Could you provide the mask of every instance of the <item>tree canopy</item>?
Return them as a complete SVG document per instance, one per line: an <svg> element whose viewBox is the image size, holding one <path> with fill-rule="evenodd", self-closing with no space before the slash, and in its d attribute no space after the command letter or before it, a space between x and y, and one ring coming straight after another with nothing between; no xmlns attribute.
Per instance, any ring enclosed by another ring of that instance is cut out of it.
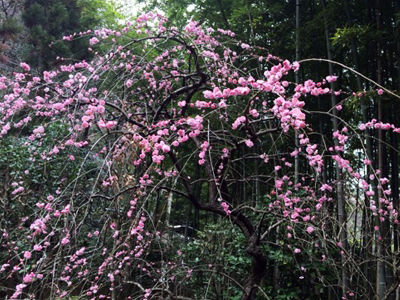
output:
<svg viewBox="0 0 400 300"><path fill-rule="evenodd" d="M166 13L144 13L122 25L118 13L102 1L44 1L26 1L22 17L31 41L33 63L23 60L9 74L0 77L0 168L1 175L0 262L0 296L9 299L348 299L396 299L398 292L399 217L398 154L397 86L400 81L397 66L390 66L399 59L395 3L389 2L391 9L379 1L355 5L346 1L297 1L174 1L148 4Z"/></svg>

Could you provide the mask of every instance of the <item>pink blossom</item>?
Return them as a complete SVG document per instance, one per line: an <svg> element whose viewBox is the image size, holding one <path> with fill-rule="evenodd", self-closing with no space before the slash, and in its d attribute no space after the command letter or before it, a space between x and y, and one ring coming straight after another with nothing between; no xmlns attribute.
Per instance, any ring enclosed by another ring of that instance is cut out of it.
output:
<svg viewBox="0 0 400 300"><path fill-rule="evenodd" d="M322 191L327 191L332 192L332 188L331 186L327 184L323 184L320 189Z"/></svg>
<svg viewBox="0 0 400 300"><path fill-rule="evenodd" d="M250 140L246 140L245 143L248 148L249 146L249 148L254 146L254 143Z"/></svg>
<svg viewBox="0 0 400 300"><path fill-rule="evenodd" d="M296 72L299 70L300 66L300 65L296 60L294 63L293 61L292 67L295 73Z"/></svg>
<svg viewBox="0 0 400 300"><path fill-rule="evenodd" d="M67 205L61 210L61 214L68 214L70 211L70 205L69 204Z"/></svg>
<svg viewBox="0 0 400 300"><path fill-rule="evenodd" d="M258 111L256 109L252 109L248 112L254 117L258 117L259 115Z"/></svg>
<svg viewBox="0 0 400 300"><path fill-rule="evenodd" d="M61 240L61 244L64 245L69 244L70 241L68 237L69 236L65 237Z"/></svg>
<svg viewBox="0 0 400 300"><path fill-rule="evenodd" d="M33 131L34 134L43 134L44 132L45 131L43 126L40 126L35 129Z"/></svg>
<svg viewBox="0 0 400 300"><path fill-rule="evenodd" d="M310 235L313 231L314 233L315 228L314 230L314 227L310 226L308 226L306 230Z"/></svg>
<svg viewBox="0 0 400 300"><path fill-rule="evenodd" d="M99 39L96 37L94 37L90 39L89 42L90 45L95 45L95 44L99 43Z"/></svg>
<svg viewBox="0 0 400 300"><path fill-rule="evenodd" d="M20 65L25 71L29 72L31 68L30 67L29 65L24 62L21 62Z"/></svg>
<svg viewBox="0 0 400 300"><path fill-rule="evenodd" d="M221 202L221 205L227 215L230 215L231 213L231 211L229 209L229 205L225 202Z"/></svg>
<svg viewBox="0 0 400 300"><path fill-rule="evenodd" d="M36 251L40 251L44 248L42 246L38 245L34 245L33 250Z"/></svg>
<svg viewBox="0 0 400 300"><path fill-rule="evenodd" d="M166 144L163 144L162 146L162 150L165 154L166 153L170 152L170 146Z"/></svg>
<svg viewBox="0 0 400 300"><path fill-rule="evenodd" d="M31 252L27 251L25 251L24 254L24 258L29 259L32 257Z"/></svg>
<svg viewBox="0 0 400 300"><path fill-rule="evenodd" d="M203 94L204 98L209 99L214 99L214 95L212 91L204 91Z"/></svg>
<svg viewBox="0 0 400 300"><path fill-rule="evenodd" d="M33 280L34 276L33 275L35 274L31 273L23 277L23 282L25 283L29 283Z"/></svg>
<svg viewBox="0 0 400 300"><path fill-rule="evenodd" d="M327 76L326 79L327 82L335 82L337 80L337 76Z"/></svg>
<svg viewBox="0 0 400 300"><path fill-rule="evenodd" d="M44 203L43 203L36 203L36 206L41 209L46 206L45 205Z"/></svg>
<svg viewBox="0 0 400 300"><path fill-rule="evenodd" d="M52 150L53 153L56 154L60 151L59 150L57 146L54 146Z"/></svg>
<svg viewBox="0 0 400 300"><path fill-rule="evenodd" d="M363 160L364 165L371 165L372 164L371 160L370 160L366 158L366 159Z"/></svg>
<svg viewBox="0 0 400 300"><path fill-rule="evenodd" d="M245 116L241 116L239 117L238 117L232 125L232 129L237 129L241 124L246 122L246 118Z"/></svg>
<svg viewBox="0 0 400 300"><path fill-rule="evenodd" d="M133 84L133 83L132 79L128 79L125 83L126 87L130 88Z"/></svg>
<svg viewBox="0 0 400 300"><path fill-rule="evenodd" d="M21 296L22 290L28 285L24 284L18 284L16 287L16 291L11 297L11 299L17 299L20 294Z"/></svg>
<svg viewBox="0 0 400 300"><path fill-rule="evenodd" d="M41 219L37 219L31 224L30 229L33 230L34 230L34 235L39 234L37 233L45 232L46 227L45 222Z"/></svg>

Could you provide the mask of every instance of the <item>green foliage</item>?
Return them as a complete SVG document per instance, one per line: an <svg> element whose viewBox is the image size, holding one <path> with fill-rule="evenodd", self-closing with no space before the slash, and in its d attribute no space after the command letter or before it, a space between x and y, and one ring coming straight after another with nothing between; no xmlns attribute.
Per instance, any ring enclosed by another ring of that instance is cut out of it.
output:
<svg viewBox="0 0 400 300"><path fill-rule="evenodd" d="M216 1L208 0L170 0L166 1L147 1L147 9L150 10L156 8L164 12L169 17L169 22L178 27L183 27L189 19L193 19L207 26L214 28L228 29L234 31L238 40L260 46L269 49L274 49L274 53L278 55L285 55L289 59L292 55L294 50L294 46L292 42L293 34L294 19L290 17L294 11L294 2L289 1L251 0L220 0Z"/></svg>
<svg viewBox="0 0 400 300"><path fill-rule="evenodd" d="M346 26L342 28L336 28L336 32L332 38L332 44L335 46L345 47L351 45L351 41L354 37L359 43L364 43L365 41L377 38L378 33L371 31L371 25L365 25L363 26L358 24L351 27Z"/></svg>
<svg viewBox="0 0 400 300"><path fill-rule="evenodd" d="M22 27L19 23L15 18L11 18L7 19L4 19L0 20L0 36L7 37L13 37L22 31Z"/></svg>
<svg viewBox="0 0 400 300"><path fill-rule="evenodd" d="M29 50L29 56L26 61L34 67L42 69L47 69L55 63L57 57L72 57L71 46L60 42L63 35L68 35L80 30L79 23L79 11L75 1L61 1L43 0L41 1L27 1L25 4L25 10L23 16L24 23L28 30Z"/></svg>
<svg viewBox="0 0 400 300"><path fill-rule="evenodd" d="M111 28L116 28L121 25L124 17L118 10L115 3L111 1L97 0L78 0L77 5L80 9L80 23L82 28L93 29L102 27Z"/></svg>
<svg viewBox="0 0 400 300"><path fill-rule="evenodd" d="M251 263L250 257L245 251L247 243L244 237L227 219L219 216L210 221L211 216L206 213L200 216L198 229L194 237L189 238L171 234L168 227L167 247L158 245L148 255L170 259L181 269L178 286L185 281L195 297L204 297L204 287L207 287L207 297L211 299L241 299L241 285L248 274ZM262 242L262 250L268 261L268 271L262 283L263 290L274 299L320 299L319 292L327 284L337 283L339 264L332 268L340 259L334 246L321 250L325 245L324 236L317 230L321 244L314 247L304 225L300 223L294 225L288 221L283 223ZM294 1L257 1L231 0L209 1L170 0L162 3L152 3L153 7L158 6L168 14L172 23L181 26L191 17L208 25L236 31L240 40L273 49L273 53L289 58L294 56ZM86 186L79 186L80 192L75 200L78 205L88 200L96 176L103 178L99 165L104 158L85 158L85 150L77 149L78 161L65 167L63 161L68 158L65 152L48 161L42 160L41 155L51 150L57 137L69 135L64 124L54 123L46 128L46 137L40 141L44 146L41 153L35 153L35 149L28 149L23 145L27 138L23 134L2 140L0 147L0 167L6 188L14 180L24 180L29 193L16 196L4 212L16 213L15 220L35 208L30 206L50 191L58 188L55 183L65 176L69 182L75 182L77 176L87 177ZM83 29L105 27L119 27L121 16L115 9L115 5L99 0L58 1L28 1L24 19L29 29L31 63L39 68L54 64L55 55L67 57L84 57L86 44L76 41L70 46L59 41L62 36ZM356 17L363 21L350 26L344 16L340 2L331 1L325 9L321 9L321 2L315 1L314 6L302 8L301 37L302 57L321 57L325 55L325 42L318 37L325 35L325 25L337 31L331 38L337 57L352 62L350 49L353 38L358 44L358 53L363 57L360 68L366 72L376 64L377 57L364 57L376 39L393 40L386 30L377 31L364 15ZM81 227L82 232L87 234L126 213L116 204L109 207L107 201L95 201L82 215L88 213L92 218ZM361 101L365 101L372 118L376 112L376 101L367 93L362 97L352 96L340 98L345 108L340 114L340 118L355 128L362 120ZM206 182L196 182L203 177L204 169L196 171L196 157L198 152L190 152L190 146L181 146L181 157L189 174L196 174L197 178L193 178L195 192L199 198L207 197L208 187ZM188 208L187 199L179 195L174 197L171 224L192 223L191 212ZM154 227L159 230L158 220L165 217L155 195L150 195L144 205L149 212L153 212ZM252 183L240 185L231 184L229 188L239 190L237 202L245 205L254 194ZM328 95L307 100L307 110L331 111ZM103 80L103 89L122 86L130 74L115 73ZM353 139L347 144L346 157L356 162L362 140ZM329 117L311 117L307 119L314 124L321 120L321 133L332 131ZM325 72L321 65L302 66L302 76L306 78L310 73L319 75ZM253 168L244 161L236 162L232 172L251 173ZM389 68L384 72L390 73L389 67L397 64L391 54L396 52L391 47L383 61ZM342 71L343 76L338 83L343 90L354 83L348 74ZM4 23L0 31L9 34L16 34L18 30L10 20L10 24ZM328 164L325 173L328 183L335 179L333 167ZM265 210L273 200L265 198L255 209ZM134 169L120 161L122 177ZM288 148L283 138L274 142L274 147L281 149ZM115 211L115 217L104 219L104 213L106 209ZM262 223L252 213L246 211L246 215L256 224ZM219 126L217 118L207 124L212 131ZM263 224L274 224L276 216L270 214ZM288 225L294 226L292 239L286 236ZM186 276L188 265L194 266L193 277ZM327 228L333 237L337 235L338 227ZM304 159L301 172L311 173ZM336 207L334 203L325 213L334 215ZM394 84L399 80L393 74L386 79ZM316 134L310 137L317 144L322 138ZM325 262L321 258L322 253L334 258ZM301 254L293 254L294 247L302 248ZM156 56L158 49L148 52L148 57ZM272 142L266 138L259 143L265 146ZM307 192L297 194L302 200L307 198ZM398 26L399 14L393 14L393 19ZM351 243L359 243L360 239L348 238ZM215 146L213 154L221 153L221 149ZM182 183L177 183L177 190L184 190ZM274 270L279 270L278 283L274 274ZM274 184L267 181L264 191ZM315 185L314 178L308 179L310 185ZM356 187L350 186L353 191L350 196L355 194ZM227 128L233 121L227 118ZM121 98L129 97L122 91ZM264 174L266 168L274 168L270 165L260 172ZM90 245L90 239L81 241ZM355 245L356 251L365 251ZM328 145L333 144L329 135ZM173 167L164 163L163 168ZM181 248L183 255L176 254ZM243 156L246 150L239 149ZM117 200L128 201L128 197ZM243 202L240 196L245 196Z"/></svg>
<svg viewBox="0 0 400 300"><path fill-rule="evenodd" d="M189 265L194 266L192 282L193 288L196 289L195 293L199 298L204 294L204 290L199 287L210 286L208 297L224 299L238 299L241 294L241 289L233 279L239 280L239 283L244 284L239 278L245 278L248 273L251 261L245 250L246 241L241 233L226 220L221 219L214 224L209 224L205 226L203 230L198 231L195 237L190 242L183 246L184 260Z"/></svg>
<svg viewBox="0 0 400 300"><path fill-rule="evenodd" d="M48 0L34 1L30 0L25 2L25 10L23 14L23 20L28 32L27 56L24 60L32 66L39 69L48 69L58 64L57 59L60 58L82 60L89 60L92 54L87 51L88 45L86 40L79 39L67 43L63 41L63 36L69 36L69 35L90 29L105 27L118 28L122 19L122 15L117 10L113 3L100 0L68 0L58 1Z"/></svg>

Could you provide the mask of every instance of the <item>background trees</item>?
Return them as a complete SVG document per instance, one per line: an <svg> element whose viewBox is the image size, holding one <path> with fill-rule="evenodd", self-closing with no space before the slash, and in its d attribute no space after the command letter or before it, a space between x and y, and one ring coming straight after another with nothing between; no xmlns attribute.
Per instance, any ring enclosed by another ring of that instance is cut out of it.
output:
<svg viewBox="0 0 400 300"><path fill-rule="evenodd" d="M1 1L0 18L0 34L1 38L0 51L0 62L3 68L9 62L10 58L15 56L15 52L14 54L13 51L10 51L10 47L22 29L18 21L20 17L22 3L15 1L11 1L5 0Z"/></svg>
<svg viewBox="0 0 400 300"><path fill-rule="evenodd" d="M2 192L1 282L3 296L47 298L77 297L131 299L395 299L398 285L398 151L396 110L398 75L393 63L397 61L396 30L395 2L368 2L355 5L346 1L311 1L298 7L299 65L279 57L295 57L296 1L242 2L167 2L163 8L170 17L169 21L157 14L143 14L134 22L115 30L102 28L92 9L103 3L90 1L80 11L76 2L47 4L64 17L37 22L33 12L42 4L26 2L25 21L31 24L28 34L32 37L41 30L45 37L36 41L37 54L43 61L35 67L53 66L54 70L37 76L35 68L22 63L13 76L1 78ZM73 13L80 14L80 20L96 21L98 30L70 36L69 29L82 27ZM91 44L83 62L70 61L76 42ZM68 60L54 60L55 54L47 51L45 39L59 44ZM213 28L185 21L192 15ZM57 41L60 34L73 43ZM335 63L330 60L340 60L350 67ZM308 60L310 56L330 59ZM300 167L294 167L297 156Z"/></svg>
<svg viewBox="0 0 400 300"><path fill-rule="evenodd" d="M90 29L97 29L104 26L117 28L122 16L112 1L82 0L67 1L37 0L3 0L0 6L2 45L0 51L2 58L2 67L3 71L9 71L16 67L20 61L26 61L39 72L63 64L58 59L69 60L88 60L92 58L87 50L88 42L81 39L68 44L62 42L62 37Z"/></svg>
<svg viewBox="0 0 400 300"><path fill-rule="evenodd" d="M398 29L397 14L399 5L397 1L309 1L300 3L300 26L297 30L300 36L300 58L323 57L343 62L366 76L396 92L399 84L398 71ZM165 11L170 17L171 22L182 20L183 13L176 15L184 10L186 16L192 16L207 24L234 29L238 38L245 42L250 42L270 49L273 53L282 57L291 58L295 56L294 39L296 1L226 1L219 7L220 2L170 1L165 6ZM351 113L342 110L337 113L334 109L330 112L355 125L375 118L379 122L396 124L395 97L373 94L366 91L372 86L371 82L362 80L361 76L351 76L346 68L326 63L309 62L302 65L300 77L318 76L322 71L341 75L337 87L352 94L338 96L335 101L341 102L340 106L351 108ZM385 242L375 244L371 238L377 225L376 219L367 209L362 215L360 252L366 260L374 257L380 261L387 260L389 265L377 264L376 269L365 267L364 273L368 280L362 282L369 285L370 294L373 288L380 290L378 299L386 298L385 293L397 280L391 270L398 265L388 257L396 256L398 240L397 227L389 225L386 221L381 231L376 232ZM398 208L398 143L396 135L380 130L380 126L368 130L364 140L351 146L352 152L363 147L374 168L379 168L381 172L378 177L374 176L367 180L372 186L374 203L382 203L382 191L379 187L378 179L388 178L392 192L390 196L394 206ZM328 116L321 116L312 123L325 133L344 127L344 122L340 122L336 125L331 123ZM317 111L326 111L332 107L326 96L318 96L313 105ZM335 181L338 175L332 166L323 170L325 179ZM342 214L339 206L332 208L331 212ZM366 197L364 206L369 208L371 204ZM363 201L357 193L356 202ZM174 9L174 5L180 5L180 9ZM374 172L367 168L364 173ZM348 200L345 211L349 212ZM300 169L304 172L304 163ZM394 298L394 292L388 298ZM365 297L372 298L371 294Z"/></svg>

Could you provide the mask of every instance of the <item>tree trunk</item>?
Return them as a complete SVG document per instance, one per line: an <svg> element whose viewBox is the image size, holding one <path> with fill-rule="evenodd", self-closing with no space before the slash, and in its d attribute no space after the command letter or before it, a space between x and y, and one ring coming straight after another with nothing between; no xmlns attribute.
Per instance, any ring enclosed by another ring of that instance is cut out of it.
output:
<svg viewBox="0 0 400 300"><path fill-rule="evenodd" d="M341 280L340 284L342 292L342 297L346 297L346 293L349 289L349 282L345 254L348 250L347 241L347 227L345 213L345 207L343 191L344 191L343 184L342 172L339 166L336 164L336 170L337 198L338 222L339 226L339 230L340 234L339 239L342 245L343 252L341 255L341 263L342 267ZM332 120L333 124L333 131L337 131L339 127L337 118L338 114L336 107L337 101L336 97L334 93L331 93L331 103L333 110L333 116ZM333 60L330 41L330 34L326 19L325 20L325 34L327 50L327 55L329 60ZM334 75L333 64L329 63L329 74ZM334 82L330 82L330 88L335 91L335 86ZM326 8L326 1L324 0L322 2L324 9ZM336 138L334 141L336 147L338 146L338 142Z"/></svg>
<svg viewBox="0 0 400 300"><path fill-rule="evenodd" d="M363 258L366 262L370 260L370 253L372 253L372 224L370 207L370 203L369 199L365 196L365 202L363 225L362 227L364 232L363 237ZM372 273L368 264L363 264L363 271L364 275L367 280L363 283L365 290L370 291L365 294L365 299L371 299L373 294L373 290L371 289L372 277ZM360 72L359 61L357 47L357 41L353 35L351 38L351 46L354 64L356 71ZM368 129L367 129L365 137L366 144L365 145L367 153L366 152L367 159L372 160L372 146L370 134ZM364 124L368 122L368 113L366 101L364 95L361 99L361 108L363 120ZM349 5L348 0L344 0L344 6L347 18L347 22L349 27L353 26L353 17L352 17ZM357 88L359 92L363 91L363 87L361 78L358 74L356 77L357 81ZM375 187L374 192L377 193L376 186ZM368 172L368 168L366 171Z"/></svg>
<svg viewBox="0 0 400 300"><path fill-rule="evenodd" d="M300 24L300 0L296 0L296 45L295 56L295 60L298 61L300 60L300 44L299 46L300 40L299 30ZM297 153L295 156L295 184L297 184L299 180L299 156ZM296 150L297 152L299 145L299 141L298 132L296 129L295 136L295 142ZM295 77L296 84L299 84L300 81L298 72L296 72Z"/></svg>
<svg viewBox="0 0 400 300"><path fill-rule="evenodd" d="M251 270L249 275L244 286L244 291L241 300L255 300L258 291L259 285L262 279L266 275L267 261L260 248L259 247L259 243L257 233L255 233L248 242L247 253L252 256Z"/></svg>

